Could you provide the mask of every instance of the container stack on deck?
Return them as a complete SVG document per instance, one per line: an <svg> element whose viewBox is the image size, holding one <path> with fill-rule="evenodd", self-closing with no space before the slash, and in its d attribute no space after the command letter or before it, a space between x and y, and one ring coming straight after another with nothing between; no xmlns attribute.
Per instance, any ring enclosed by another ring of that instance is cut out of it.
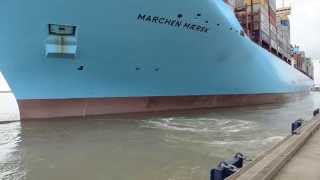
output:
<svg viewBox="0 0 320 180"><path fill-rule="evenodd" d="M269 50L271 46L270 27L269 10L269 6L266 0L236 0L236 5L235 9L236 15L238 18L242 26L244 27L245 31L250 38L255 42L265 48Z"/></svg>
<svg viewBox="0 0 320 180"><path fill-rule="evenodd" d="M306 57L305 52L300 50L299 46L296 45L291 48L291 52L292 58L293 59L295 63L295 67L310 77L313 78L314 73L314 69L313 65L312 60L311 58Z"/></svg>
<svg viewBox="0 0 320 180"><path fill-rule="evenodd" d="M277 54L278 43L277 32L277 22L276 11L277 13L276 4L276 0L269 0L269 3L268 2L268 1L265 3L269 4L269 16L270 30L270 49L272 53Z"/></svg>
<svg viewBox="0 0 320 180"><path fill-rule="evenodd" d="M278 53L280 57L291 64L291 60L290 52L291 48L290 29L290 25L289 16L291 13L291 8L281 8L277 10L277 28L278 48Z"/></svg>
<svg viewBox="0 0 320 180"><path fill-rule="evenodd" d="M292 65L296 64L295 67L312 78L313 77L312 70L312 65L311 61L303 60L292 53L292 48L290 36L290 23L289 16L291 12L291 7L285 7L277 9L276 4L276 0L223 0L228 4L235 10L235 14L243 28L248 37L249 37L255 42L259 45L272 53L280 58L287 63Z"/></svg>
<svg viewBox="0 0 320 180"><path fill-rule="evenodd" d="M236 2L236 0L224 0L225 4L226 3L234 10Z"/></svg>

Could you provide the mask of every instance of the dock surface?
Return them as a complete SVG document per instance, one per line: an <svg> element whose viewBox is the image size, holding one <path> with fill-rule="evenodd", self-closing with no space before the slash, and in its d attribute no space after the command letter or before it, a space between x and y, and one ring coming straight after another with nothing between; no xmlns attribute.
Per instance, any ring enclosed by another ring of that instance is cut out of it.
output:
<svg viewBox="0 0 320 180"><path fill-rule="evenodd" d="M305 124L298 132L298 134L289 136L269 150L261 154L252 162L247 165L243 168L237 173L228 178L228 180L302 180L306 179L311 180L320 180L320 130L319 132L320 124L320 116L318 115L311 120L305 123Z"/></svg>
<svg viewBox="0 0 320 180"><path fill-rule="evenodd" d="M320 131L318 130L306 143L297 153L284 167L278 174L274 179L275 180L305 180L303 179L312 180L320 180Z"/></svg>

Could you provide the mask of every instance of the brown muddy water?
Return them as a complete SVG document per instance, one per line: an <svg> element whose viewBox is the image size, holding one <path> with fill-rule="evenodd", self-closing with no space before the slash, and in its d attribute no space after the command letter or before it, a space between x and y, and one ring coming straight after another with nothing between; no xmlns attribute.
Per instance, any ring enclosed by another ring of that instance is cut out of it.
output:
<svg viewBox="0 0 320 180"><path fill-rule="evenodd" d="M30 180L120 180L208 180L210 169L215 167L219 161L227 159L237 152L242 152L252 158L260 152L268 148L289 134L291 122L299 118L311 119L313 109L320 106L320 93L312 93L311 95L297 101L289 103L227 109L218 109L207 112L201 112L191 115L177 115L170 117L127 118L117 119L103 118L43 120L6 123L0 124L0 179L15 180L25 179Z"/></svg>

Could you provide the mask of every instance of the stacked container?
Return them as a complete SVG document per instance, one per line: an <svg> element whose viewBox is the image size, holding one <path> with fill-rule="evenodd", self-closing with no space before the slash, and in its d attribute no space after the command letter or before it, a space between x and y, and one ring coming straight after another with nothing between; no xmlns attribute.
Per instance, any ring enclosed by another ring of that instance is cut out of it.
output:
<svg viewBox="0 0 320 180"><path fill-rule="evenodd" d="M290 43L290 24L289 17L291 9L289 8L282 8L277 10L277 27L278 45L278 49L279 55L285 59L290 59L290 48L291 50Z"/></svg>
<svg viewBox="0 0 320 180"><path fill-rule="evenodd" d="M269 9L269 5L268 0L236 0L236 14L240 22L243 26L248 35L256 42L265 48L269 50L271 42L270 39L270 30Z"/></svg>
<svg viewBox="0 0 320 180"><path fill-rule="evenodd" d="M236 0L224 0L224 2L228 4L234 11L235 7Z"/></svg>
<svg viewBox="0 0 320 180"><path fill-rule="evenodd" d="M285 7L278 9L276 7L276 0L235 0L235 13L239 21L247 34L251 39L264 48L268 50L282 59L288 63L294 66L299 70L312 78L313 70L312 64L310 59L306 58L304 51L300 51L298 47L291 45L290 34L290 23L289 16L291 12L291 7Z"/></svg>
<svg viewBox="0 0 320 180"><path fill-rule="evenodd" d="M293 58L296 62L296 66L295 67L310 77L313 78L314 69L313 65L312 60L311 58L306 57L305 52L300 50L299 46L291 46L291 54Z"/></svg>
<svg viewBox="0 0 320 180"><path fill-rule="evenodd" d="M235 3L235 14L239 22L243 28L246 34L250 37L251 37L252 32L249 23L249 15L247 11L247 7L244 0L236 0Z"/></svg>
<svg viewBox="0 0 320 180"><path fill-rule="evenodd" d="M277 39L277 27L276 10L276 0L269 0L269 13L270 31L270 37L271 41L270 43L272 52L275 53L277 53L278 46Z"/></svg>
<svg viewBox="0 0 320 180"><path fill-rule="evenodd" d="M251 37L252 31L251 33L251 28L249 24L249 15L247 11L247 5L244 0L236 0L235 3L235 14L237 17L237 18L242 26L246 34Z"/></svg>
<svg viewBox="0 0 320 180"><path fill-rule="evenodd" d="M289 8L282 8L277 11L276 4L276 0L235 0L235 9L236 15L246 32L251 38L254 41L266 49L277 55L289 63L291 58L290 53L290 24L289 17L291 9Z"/></svg>

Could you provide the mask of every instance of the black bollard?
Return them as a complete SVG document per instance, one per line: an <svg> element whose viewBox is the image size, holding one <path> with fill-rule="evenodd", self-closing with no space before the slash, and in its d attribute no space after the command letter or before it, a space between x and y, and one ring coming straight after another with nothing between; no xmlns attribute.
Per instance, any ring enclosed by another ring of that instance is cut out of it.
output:
<svg viewBox="0 0 320 180"><path fill-rule="evenodd" d="M220 162L220 163L217 168L211 170L210 179L211 180L223 180L230 176L236 172L241 168L243 167L244 158L243 154L239 153L237 153L233 158L233 159Z"/></svg>
<svg viewBox="0 0 320 180"><path fill-rule="evenodd" d="M291 124L291 134L293 135L297 134L296 130L300 128L302 125L303 121L304 120L300 119L298 120L297 120Z"/></svg>
<svg viewBox="0 0 320 180"><path fill-rule="evenodd" d="M316 116L320 113L320 109L319 108L315 110L314 109L313 116L315 117Z"/></svg>

